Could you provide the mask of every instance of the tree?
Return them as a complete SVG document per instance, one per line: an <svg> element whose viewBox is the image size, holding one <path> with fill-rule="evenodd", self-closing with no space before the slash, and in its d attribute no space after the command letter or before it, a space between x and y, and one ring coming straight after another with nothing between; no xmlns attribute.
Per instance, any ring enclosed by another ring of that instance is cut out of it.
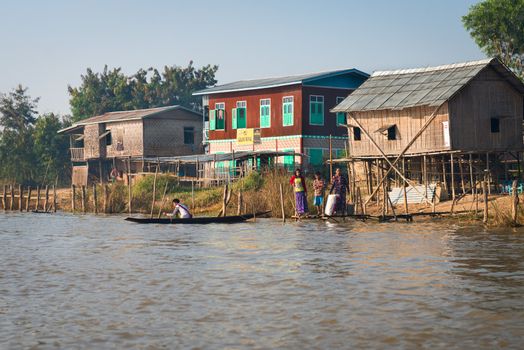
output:
<svg viewBox="0 0 524 350"><path fill-rule="evenodd" d="M68 87L71 108L74 122L82 119L112 111L148 108L179 104L197 110L201 109L200 99L191 95L195 91L216 84L215 76L218 66L206 65L197 70L191 61L187 67L171 66L165 66L162 72L152 68L138 70L135 74L128 76L122 73L121 68L108 69L106 65L102 73L94 73L89 67L86 74L81 76L82 84L78 87Z"/></svg>
<svg viewBox="0 0 524 350"><path fill-rule="evenodd" d="M462 17L463 24L480 48L489 56L496 56L505 64L513 70L524 81L524 0L486 0L472 6L468 14Z"/></svg>
<svg viewBox="0 0 524 350"><path fill-rule="evenodd" d="M61 129L70 125L70 123L67 117L60 117L52 113L48 113L41 116L37 119L33 133L34 145L34 152L40 167L39 177L41 183L46 183L54 181L56 179L63 181L68 179L70 174L69 143L69 139L66 135L56 133Z"/></svg>
<svg viewBox="0 0 524 350"><path fill-rule="evenodd" d="M27 89L20 85L10 93L0 95L0 124L3 128L0 134L0 163L3 165L0 168L0 175L3 179L7 179L19 182L34 180L36 173L37 166L33 152L33 143L32 134L34 123L36 119L36 109L38 98L32 99L27 93Z"/></svg>

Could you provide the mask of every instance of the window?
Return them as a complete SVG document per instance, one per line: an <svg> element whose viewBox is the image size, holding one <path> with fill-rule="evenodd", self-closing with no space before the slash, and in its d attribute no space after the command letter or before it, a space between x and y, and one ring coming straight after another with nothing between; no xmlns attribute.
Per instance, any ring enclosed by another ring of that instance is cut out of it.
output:
<svg viewBox="0 0 524 350"><path fill-rule="evenodd" d="M209 111L209 129L212 130L225 130L225 119L226 115L225 110L225 103L221 102L222 103L215 103L215 109Z"/></svg>
<svg viewBox="0 0 524 350"><path fill-rule="evenodd" d="M397 139L396 130L396 125L391 125L387 130L387 139L390 140L395 140Z"/></svg>
<svg viewBox="0 0 524 350"><path fill-rule="evenodd" d="M338 112L337 114L336 112L336 124L337 126L341 125L345 125L347 124L346 113L342 112ZM336 105L338 105L346 98L342 97L337 97L336 100Z"/></svg>
<svg viewBox="0 0 524 350"><path fill-rule="evenodd" d="M105 135L106 146L111 146L112 144L112 136L110 130L106 136Z"/></svg>
<svg viewBox="0 0 524 350"><path fill-rule="evenodd" d="M287 97L283 97L283 103L282 107L283 113L283 126L292 126L294 123L294 108L293 101L294 103L294 98L293 96L289 96Z"/></svg>
<svg viewBox="0 0 524 350"><path fill-rule="evenodd" d="M308 153L309 157L309 161L310 165L315 166L319 166L323 164L323 149L310 148Z"/></svg>
<svg viewBox="0 0 524 350"><path fill-rule="evenodd" d="M324 125L324 96L312 95L310 97L310 125Z"/></svg>
<svg viewBox="0 0 524 350"><path fill-rule="evenodd" d="M356 141L361 141L361 131L360 127L353 127L353 140Z"/></svg>
<svg viewBox="0 0 524 350"><path fill-rule="evenodd" d="M491 118L491 133L499 133L500 131L500 119L498 118Z"/></svg>
<svg viewBox="0 0 524 350"><path fill-rule="evenodd" d="M184 127L184 144L193 145L194 143L194 127Z"/></svg>
<svg viewBox="0 0 524 350"><path fill-rule="evenodd" d="M260 102L260 127L263 128L269 128L271 125L271 114L270 109L271 111L271 99L261 99Z"/></svg>
<svg viewBox="0 0 524 350"><path fill-rule="evenodd" d="M232 128L235 129L239 129L246 128L247 120L247 110L246 105L247 107L246 101L237 101L236 106L237 107L232 110Z"/></svg>

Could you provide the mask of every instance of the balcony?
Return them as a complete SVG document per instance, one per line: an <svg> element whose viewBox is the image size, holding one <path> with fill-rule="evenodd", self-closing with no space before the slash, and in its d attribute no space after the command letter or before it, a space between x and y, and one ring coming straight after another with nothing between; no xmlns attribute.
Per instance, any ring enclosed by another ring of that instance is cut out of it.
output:
<svg viewBox="0 0 524 350"><path fill-rule="evenodd" d="M85 161L84 152L84 148L70 148L71 156L71 160L74 161Z"/></svg>

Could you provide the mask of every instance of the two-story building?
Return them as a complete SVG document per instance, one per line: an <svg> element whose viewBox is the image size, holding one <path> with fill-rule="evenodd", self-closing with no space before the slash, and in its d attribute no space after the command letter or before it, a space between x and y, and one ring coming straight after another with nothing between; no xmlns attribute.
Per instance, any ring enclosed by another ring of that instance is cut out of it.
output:
<svg viewBox="0 0 524 350"><path fill-rule="evenodd" d="M292 151L307 155L304 159L304 165L319 166L328 156L328 151L331 145L334 155L343 153L347 139L347 130L344 126L346 122L344 113L331 113L330 109L337 105L368 78L368 74L356 69L347 69L328 72L252 80L239 81L204 89L193 94L202 97L204 108L204 141L207 153L214 154L228 153L240 151ZM279 161L290 166L295 161L291 155Z"/></svg>
<svg viewBox="0 0 524 350"><path fill-rule="evenodd" d="M129 158L182 156L202 153L202 123L201 114L180 105L137 110L109 112L101 115L82 120L58 132L70 135L71 148L70 149L73 168L73 184L87 184L89 175L101 180L107 178L113 167L122 172L132 172L141 171L139 162L129 162Z"/></svg>

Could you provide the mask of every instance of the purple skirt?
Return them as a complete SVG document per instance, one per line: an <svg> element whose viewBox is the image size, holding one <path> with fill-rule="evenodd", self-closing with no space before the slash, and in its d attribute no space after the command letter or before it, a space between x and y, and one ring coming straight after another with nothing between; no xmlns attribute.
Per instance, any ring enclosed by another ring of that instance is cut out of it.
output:
<svg viewBox="0 0 524 350"><path fill-rule="evenodd" d="M296 206L296 210L298 214L304 214L308 212L308 208L306 192L295 192Z"/></svg>

